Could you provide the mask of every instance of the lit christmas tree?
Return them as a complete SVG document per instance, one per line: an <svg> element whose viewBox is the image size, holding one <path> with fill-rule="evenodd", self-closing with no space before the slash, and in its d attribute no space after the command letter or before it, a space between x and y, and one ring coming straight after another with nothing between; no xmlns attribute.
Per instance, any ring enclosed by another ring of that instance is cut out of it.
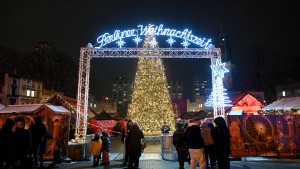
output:
<svg viewBox="0 0 300 169"><path fill-rule="evenodd" d="M156 135L161 133L161 127L165 121L170 127L172 132L175 128L174 114L170 100L170 96L167 87L167 82L164 68L163 63L161 58L158 58L155 49L159 48L158 47L156 39L151 30L148 29L148 33L145 37L143 48L147 49L151 49L151 51L141 53L142 56L146 56L139 59L138 64L133 93L131 105L130 103L129 107L128 114L131 119L138 122L145 135Z"/></svg>

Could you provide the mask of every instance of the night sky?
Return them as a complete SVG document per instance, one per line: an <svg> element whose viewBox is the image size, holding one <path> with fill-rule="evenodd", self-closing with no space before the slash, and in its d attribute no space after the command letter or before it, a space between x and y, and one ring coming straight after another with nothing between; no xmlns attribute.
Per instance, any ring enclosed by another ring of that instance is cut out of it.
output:
<svg viewBox="0 0 300 169"><path fill-rule="evenodd" d="M217 44L220 31L223 23L231 49L233 62L238 65L247 66L244 59L247 53L257 46L266 46L283 57L288 57L292 55L299 55L299 41L300 33L299 5L294 1L279 2L275 1L215 1L203 2L199 0L191 1L168 0L146 1L142 0L136 1L112 0L35 0L26 1L6 0L0 0L0 45L14 49L21 53L30 53L39 41L49 41L55 46L57 51L64 53L70 56L78 63L80 48L85 46L89 43L95 44L98 36L107 32L112 34L116 29L123 30L136 28L138 24L146 25L150 23L157 25L162 24L167 27L179 30L188 29L193 30L193 34L199 37L212 38L213 44ZM137 65L137 59L92 59L91 82L90 91L96 95L111 95L111 83L113 78L120 75L133 79ZM199 75L205 79L210 79L210 61L203 59L168 59L164 61L168 80L183 80L185 97L191 97L192 78Z"/></svg>

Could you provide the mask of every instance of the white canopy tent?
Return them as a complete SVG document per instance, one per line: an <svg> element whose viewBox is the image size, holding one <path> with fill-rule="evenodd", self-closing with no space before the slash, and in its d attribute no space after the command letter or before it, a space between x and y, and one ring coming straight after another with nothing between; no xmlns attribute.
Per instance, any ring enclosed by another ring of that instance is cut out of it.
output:
<svg viewBox="0 0 300 169"><path fill-rule="evenodd" d="M283 111L288 111L295 110L300 113L300 96L296 97L283 98L278 100L266 106L259 111L261 111L265 112L266 111Z"/></svg>

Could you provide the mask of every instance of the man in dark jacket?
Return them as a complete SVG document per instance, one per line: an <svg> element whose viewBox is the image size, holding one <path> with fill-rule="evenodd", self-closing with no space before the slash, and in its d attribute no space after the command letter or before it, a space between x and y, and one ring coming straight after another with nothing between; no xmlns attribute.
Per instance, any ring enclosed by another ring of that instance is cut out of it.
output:
<svg viewBox="0 0 300 169"><path fill-rule="evenodd" d="M229 130L223 117L217 117L214 121L216 127L213 128L212 133L217 152L216 153L218 168L223 169L230 169L230 162L229 158L230 152L230 135Z"/></svg>
<svg viewBox="0 0 300 169"><path fill-rule="evenodd" d="M141 150L142 148L141 141L144 137L142 130L141 131L137 123L138 122L134 122L131 128L127 138L129 142L128 151L129 158L129 162L128 167L131 168L138 168L139 166L139 159L141 155L142 151Z"/></svg>
<svg viewBox="0 0 300 169"><path fill-rule="evenodd" d="M32 151L34 158L34 164L35 168L40 168L44 168L43 162L44 164L43 156L45 152L46 146L46 140L47 130L45 124L44 124L41 116L37 116L34 120L34 124L31 124L29 130L31 134L32 140ZM38 160L40 163L40 167L38 165Z"/></svg>
<svg viewBox="0 0 300 169"><path fill-rule="evenodd" d="M25 169L31 168L32 167L32 163L31 152L30 154L32 144L30 132L26 129L24 128L25 126L25 122L24 118L20 117L19 116L16 120L15 118L15 127L16 127L14 139L16 144L16 152L15 157L16 163L20 164L19 165L18 168Z"/></svg>
<svg viewBox="0 0 300 169"><path fill-rule="evenodd" d="M124 168L127 164L129 160L128 151L129 142L127 138L129 132L132 125L133 125L133 121L129 119L126 125L126 130L125 128L122 132L122 142L125 142L125 155L123 164Z"/></svg>
<svg viewBox="0 0 300 169"><path fill-rule="evenodd" d="M173 134L173 144L176 148L178 156L179 165L179 169L184 169L184 163L187 159L188 155L188 149L185 138L184 137L185 130L184 127L184 123L183 121L179 121L178 123L177 121L177 128Z"/></svg>
<svg viewBox="0 0 300 169"><path fill-rule="evenodd" d="M14 169L13 156L15 153L14 141L13 137L14 135L13 130L14 122L12 119L8 118L3 126L0 130L0 169L2 169L4 163L6 164L5 167L5 168L9 168L10 165Z"/></svg>
<svg viewBox="0 0 300 169"><path fill-rule="evenodd" d="M200 126L199 126L201 122L200 118L194 117L196 118L193 118L186 130L185 133L185 139L186 139L189 150L191 163L190 164L190 169L195 169L196 167L196 163L199 162L200 168L201 169L205 169L206 167L206 165L204 151L203 146L204 148L204 142L202 137L201 134Z"/></svg>

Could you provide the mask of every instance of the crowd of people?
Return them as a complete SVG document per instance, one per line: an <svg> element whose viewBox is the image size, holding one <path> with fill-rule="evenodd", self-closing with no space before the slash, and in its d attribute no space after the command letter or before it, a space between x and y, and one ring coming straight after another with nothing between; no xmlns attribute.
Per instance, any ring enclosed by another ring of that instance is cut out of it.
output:
<svg viewBox="0 0 300 169"><path fill-rule="evenodd" d="M178 156L179 165L179 169L184 169L184 162L187 161L190 165L190 169L195 169L198 164L201 169L209 168L209 163L211 168L215 168L217 164L219 169L230 169L229 153L230 155L230 139L229 130L223 117L218 117L214 119L213 124L210 119L205 119L196 117L192 119L188 124L183 121L179 119L176 126L176 130L173 134L173 143L176 148Z"/></svg>
<svg viewBox="0 0 300 169"><path fill-rule="evenodd" d="M16 169L14 168L21 169L35 168L33 169L45 168L44 163L44 159L43 157L46 150L47 139L53 139L49 134L41 116L36 116L33 123L30 125L29 130L25 129L25 121L23 117L18 117L15 119L8 118L3 126L0 130L0 163L0 169L9 169L7 168ZM56 145L57 153L56 153L61 159L61 147L58 141Z"/></svg>
<svg viewBox="0 0 300 169"><path fill-rule="evenodd" d="M188 162L190 165L190 169L195 169L198 164L200 169L213 168L217 166L220 169L229 169L230 167L229 155L230 151L230 139L229 130L223 117L218 117L213 120L200 118L195 117L187 123L179 119L176 126L176 129L173 134L173 143L177 150L179 165L179 169L184 169L184 162ZM142 130L139 128L138 123L128 119L126 126L122 132L122 137L121 141L125 144L125 152L123 166L130 168L139 168L139 159L142 153L142 140L144 137ZM101 138L97 133L94 137L90 146L91 153L93 154L93 165L94 167L98 166L102 153L102 163L99 165L110 165L108 156L110 148L110 137L107 131L103 129ZM169 133L169 127L165 122L162 128L162 134Z"/></svg>
<svg viewBox="0 0 300 169"><path fill-rule="evenodd" d="M144 137L142 130L139 127L138 123L131 120L128 120L127 125L126 123L126 128L123 129L122 134L122 140L121 140L125 145L125 153L123 165L125 168L128 164L128 168L138 168L139 166L139 159L142 153L142 146L141 142ZM90 145L90 150L93 155L93 167L95 167L99 165L99 162L102 156L102 161L100 165L108 165L110 164L109 160L110 142L110 136L107 131L108 130L104 130L102 131L102 135L100 138L99 134L95 134L95 135Z"/></svg>

